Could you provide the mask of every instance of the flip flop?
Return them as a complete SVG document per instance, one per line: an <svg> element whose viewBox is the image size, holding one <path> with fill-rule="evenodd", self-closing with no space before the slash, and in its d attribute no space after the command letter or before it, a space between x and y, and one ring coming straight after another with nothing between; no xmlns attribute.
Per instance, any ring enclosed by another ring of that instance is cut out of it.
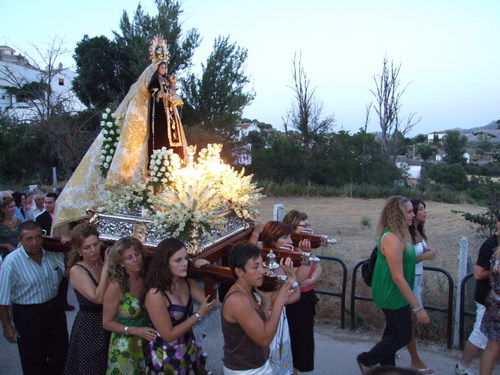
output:
<svg viewBox="0 0 500 375"><path fill-rule="evenodd" d="M417 370L420 374L427 375L434 375L434 371L429 368L415 368L415 370Z"/></svg>

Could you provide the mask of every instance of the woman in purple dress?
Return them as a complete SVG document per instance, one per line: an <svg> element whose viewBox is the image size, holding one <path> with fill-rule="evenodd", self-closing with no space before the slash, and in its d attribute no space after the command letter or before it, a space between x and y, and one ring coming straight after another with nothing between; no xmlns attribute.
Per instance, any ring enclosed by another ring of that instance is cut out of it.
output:
<svg viewBox="0 0 500 375"><path fill-rule="evenodd" d="M214 306L216 302L208 303L209 296L205 296L204 290L193 280L187 278L188 257L184 244L175 238L170 238L160 242L151 262L144 285L144 304L148 311L152 324L158 333L156 340L150 343L147 358L147 373L152 374L188 374L193 373L202 375L208 373L205 367L206 355L196 342L191 328L204 317ZM209 262L205 260L199 260L194 265L198 267ZM193 301L201 304L193 314Z"/></svg>

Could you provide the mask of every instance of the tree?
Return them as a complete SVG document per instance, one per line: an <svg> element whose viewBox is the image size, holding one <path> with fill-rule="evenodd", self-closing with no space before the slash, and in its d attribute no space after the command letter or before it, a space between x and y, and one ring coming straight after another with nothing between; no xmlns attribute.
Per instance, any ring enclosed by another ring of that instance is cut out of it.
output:
<svg viewBox="0 0 500 375"><path fill-rule="evenodd" d="M4 80L17 90L29 104L23 121L30 123L30 127L25 131L38 134L42 131L42 142L36 146L39 152L43 153L45 163L52 166L62 167L65 173L69 175L79 162L82 155L81 148L87 146L86 123L77 123L73 121L75 109L75 97L71 91L55 91L52 86L58 77L65 74L65 70L59 61L68 51L64 48L62 39L56 37L48 43L45 52L35 45L36 57L25 54L37 78L34 82L26 75L12 69L6 64L0 74ZM90 138L94 138L97 133L91 132ZM30 94L28 90L34 90Z"/></svg>
<svg viewBox="0 0 500 375"><path fill-rule="evenodd" d="M247 50L229 42L229 36L224 37L220 36L215 39L213 49L204 66L202 63L202 73L200 79L193 74L182 80L185 105L183 112L183 122L192 127L197 126L223 134L230 137L234 134L236 125L242 114L243 110L254 98L253 92L244 90L249 80L244 71L244 66L247 56Z"/></svg>
<svg viewBox="0 0 500 375"><path fill-rule="evenodd" d="M131 21L125 10L119 24L120 32L114 32L114 39L111 41L104 37L88 38L87 36L79 43L74 56L78 69L78 75L75 79L75 87L82 102L88 102L92 107L101 109L111 102L120 102L129 89L149 63L149 42L157 34L162 34L169 44L170 56L168 67L168 72L172 74L179 74L183 70L190 67L194 51L200 45L200 36L196 29L189 29L184 36L179 18L182 13L180 2L173 0L155 0L159 13L155 16L146 15L139 3Z"/></svg>
<svg viewBox="0 0 500 375"><path fill-rule="evenodd" d="M413 138L414 142L414 143L419 144L417 143L422 143L426 142L428 138L427 135L423 134L419 134Z"/></svg>
<svg viewBox="0 0 500 375"><path fill-rule="evenodd" d="M373 77L376 87L375 91L370 89L376 100L375 110L378 117L382 135L381 134L382 152L383 158L388 161L390 160L394 161L398 150L400 146L397 142L391 142L395 133L400 132L404 137L421 119L415 119L415 113L411 113L405 118L401 118L400 114L402 105L401 98L408 86L407 85L400 89L400 82L399 77L401 65L395 66L393 61L389 62L386 55L383 60L382 74Z"/></svg>
<svg viewBox="0 0 500 375"><path fill-rule="evenodd" d="M445 165L447 164L434 164L427 170L428 176L436 182L452 186L456 189L459 190L463 189L467 183L467 174L463 166L457 163L458 164Z"/></svg>
<svg viewBox="0 0 500 375"><path fill-rule="evenodd" d="M315 135L330 132L335 122L334 115L328 115L322 118L322 103L318 101L315 95L316 88L311 88L311 83L302 64L302 54L300 53L298 57L296 53L292 61L293 69L292 67L293 86L290 87L294 94L294 100L292 103L292 108L288 113L286 119L283 119L285 132L290 128L297 130L302 136L303 146L306 150L311 149Z"/></svg>
<svg viewBox="0 0 500 375"><path fill-rule="evenodd" d="M77 76L73 82L73 88L78 97L86 106L96 109L102 109L106 107L111 103L115 102L123 95L123 89L117 79L109 79L118 76L118 64L119 56L116 44L104 36L89 38L86 34L83 39L78 43L73 56L76 62L76 70Z"/></svg>
<svg viewBox="0 0 500 375"><path fill-rule="evenodd" d="M465 164L466 160L464 156L465 150L467 143L467 137L463 135L457 130L453 130L451 131L447 131L446 135L443 139L443 148L446 154L444 158L444 161L449 164L456 164L454 163Z"/></svg>
<svg viewBox="0 0 500 375"><path fill-rule="evenodd" d="M435 153L435 149L429 145L423 144L419 146L417 150L422 160L426 161L430 159L431 156Z"/></svg>

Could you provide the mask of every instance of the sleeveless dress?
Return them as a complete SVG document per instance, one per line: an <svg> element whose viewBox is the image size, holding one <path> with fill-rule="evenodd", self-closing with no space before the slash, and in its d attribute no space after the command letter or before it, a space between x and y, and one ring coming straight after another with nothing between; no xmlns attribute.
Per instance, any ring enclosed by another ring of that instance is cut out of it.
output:
<svg viewBox="0 0 500 375"><path fill-rule="evenodd" d="M496 343L500 343L500 267L500 256L496 258L494 254L491 261L492 261L490 280L491 289L486 299L486 310L483 317L480 328L483 333L490 339Z"/></svg>
<svg viewBox="0 0 500 375"><path fill-rule="evenodd" d="M205 369L206 361L206 355L196 341L192 329L177 339L170 342L165 341L159 334L154 342L149 343L147 359L147 374L169 374L173 375L196 374L202 375L210 373ZM191 294L186 306L173 304L166 293L162 291L162 295L167 299L169 303L168 311L173 327L183 322L193 314L193 306ZM189 283L187 281L190 292Z"/></svg>
<svg viewBox="0 0 500 375"><path fill-rule="evenodd" d="M108 360L107 375L140 375L145 374L146 365L145 360L145 355L147 348L147 341L137 336L112 332L111 337L108 355ZM127 326L143 327L150 326L149 318L145 310L143 310L138 299L129 292L125 292L119 307L116 321Z"/></svg>
<svg viewBox="0 0 500 375"><path fill-rule="evenodd" d="M106 373L107 362L110 334L110 332L102 328L102 317L103 305L92 302L75 289L74 291L79 305L79 310L76 316L72 327L68 350L68 354L64 370L64 375L82 375L93 374L97 375ZM80 264L75 264L87 272L93 284L97 287L98 283L90 271Z"/></svg>

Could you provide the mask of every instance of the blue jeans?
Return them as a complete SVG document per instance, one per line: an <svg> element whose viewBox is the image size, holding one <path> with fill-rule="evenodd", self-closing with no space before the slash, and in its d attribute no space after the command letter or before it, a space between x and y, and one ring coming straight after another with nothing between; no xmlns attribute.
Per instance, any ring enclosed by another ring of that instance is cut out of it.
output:
<svg viewBox="0 0 500 375"><path fill-rule="evenodd" d="M410 307L409 305L396 310L382 309L385 317L386 325L383 335L382 340L375 345L369 352L363 352L358 356L358 360L365 366L371 367L377 364L395 366L395 355L398 350L406 345L410 342L413 333L412 328L412 323Z"/></svg>

